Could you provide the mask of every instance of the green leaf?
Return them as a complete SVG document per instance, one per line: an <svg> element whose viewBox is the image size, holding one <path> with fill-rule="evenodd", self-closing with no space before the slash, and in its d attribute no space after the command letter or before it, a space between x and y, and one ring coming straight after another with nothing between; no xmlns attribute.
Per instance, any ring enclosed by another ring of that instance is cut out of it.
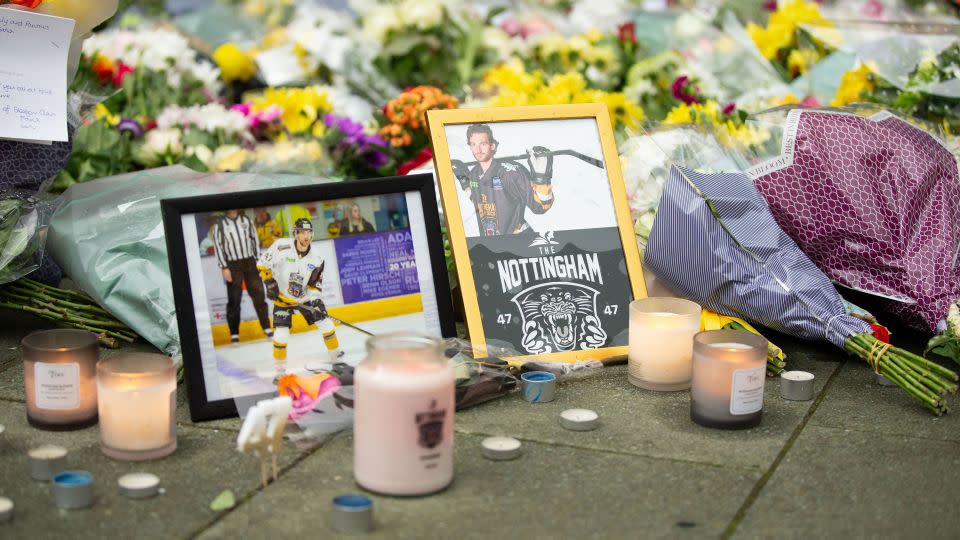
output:
<svg viewBox="0 0 960 540"><path fill-rule="evenodd" d="M389 41L387 45L381 50L381 55L386 56L404 56L419 45L430 42L426 36L414 34L408 34L406 35L396 36L393 40Z"/></svg>
<svg viewBox="0 0 960 540"><path fill-rule="evenodd" d="M232 490L227 489L218 494L217 496L209 505L210 509L217 512L229 509L235 506L236 500Z"/></svg>
<svg viewBox="0 0 960 540"><path fill-rule="evenodd" d="M200 172L209 172L209 170L205 164L195 155L191 155L181 160L180 164L185 166L195 171Z"/></svg>
<svg viewBox="0 0 960 540"><path fill-rule="evenodd" d="M80 152L95 155L110 157L116 146L120 144L122 138L115 128L102 121L97 121L79 128L76 133L73 148L74 153Z"/></svg>

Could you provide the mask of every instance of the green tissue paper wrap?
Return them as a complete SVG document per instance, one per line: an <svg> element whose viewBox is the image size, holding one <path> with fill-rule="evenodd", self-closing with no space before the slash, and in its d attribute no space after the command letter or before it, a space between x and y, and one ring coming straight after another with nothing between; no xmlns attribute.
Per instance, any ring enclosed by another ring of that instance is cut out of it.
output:
<svg viewBox="0 0 960 540"><path fill-rule="evenodd" d="M170 355L179 356L180 347L165 238L160 209L161 199L317 184L331 181L312 177L282 174L232 173L199 173L180 165L115 176L73 185L63 195L63 204L51 219L48 236L48 249L54 259L71 279L102 306L159 349Z"/></svg>

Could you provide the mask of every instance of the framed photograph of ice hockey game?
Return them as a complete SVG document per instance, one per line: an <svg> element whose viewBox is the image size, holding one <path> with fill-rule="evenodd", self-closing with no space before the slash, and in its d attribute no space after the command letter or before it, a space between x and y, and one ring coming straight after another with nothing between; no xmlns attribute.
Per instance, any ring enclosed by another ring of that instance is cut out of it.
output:
<svg viewBox="0 0 960 540"><path fill-rule="evenodd" d="M428 116L440 192L463 301L467 329L473 348L481 354L518 360L576 361L625 355L628 341L629 302L646 295L640 261L610 119L605 104L570 105L430 111Z"/></svg>
<svg viewBox="0 0 960 540"><path fill-rule="evenodd" d="M446 338L456 335L433 179L424 174L175 199L161 200L191 415L195 421L234 416L247 405L277 394L277 383L288 374L307 376L357 365L365 356L368 335L407 329Z"/></svg>

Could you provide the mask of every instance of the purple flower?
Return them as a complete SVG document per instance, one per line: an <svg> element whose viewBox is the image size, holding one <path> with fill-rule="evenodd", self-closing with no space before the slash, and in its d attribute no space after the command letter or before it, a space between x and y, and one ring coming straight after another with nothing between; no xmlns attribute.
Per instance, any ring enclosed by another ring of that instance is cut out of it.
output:
<svg viewBox="0 0 960 540"><path fill-rule="evenodd" d="M130 118L122 118L115 127L120 133L126 132L130 133L132 137L136 139L142 137L144 134L144 130L140 123Z"/></svg>
<svg viewBox="0 0 960 540"><path fill-rule="evenodd" d="M725 115L729 115L736 111L736 106L734 102L732 101L728 103L723 107L722 112Z"/></svg>

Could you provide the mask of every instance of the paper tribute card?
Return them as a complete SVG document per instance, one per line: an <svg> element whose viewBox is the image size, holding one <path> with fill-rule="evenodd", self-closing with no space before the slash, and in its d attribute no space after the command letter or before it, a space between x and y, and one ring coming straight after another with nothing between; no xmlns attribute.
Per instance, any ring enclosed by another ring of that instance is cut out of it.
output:
<svg viewBox="0 0 960 540"><path fill-rule="evenodd" d="M68 141L66 114L67 62L75 20L11 9L0 9L0 137L33 141Z"/></svg>

